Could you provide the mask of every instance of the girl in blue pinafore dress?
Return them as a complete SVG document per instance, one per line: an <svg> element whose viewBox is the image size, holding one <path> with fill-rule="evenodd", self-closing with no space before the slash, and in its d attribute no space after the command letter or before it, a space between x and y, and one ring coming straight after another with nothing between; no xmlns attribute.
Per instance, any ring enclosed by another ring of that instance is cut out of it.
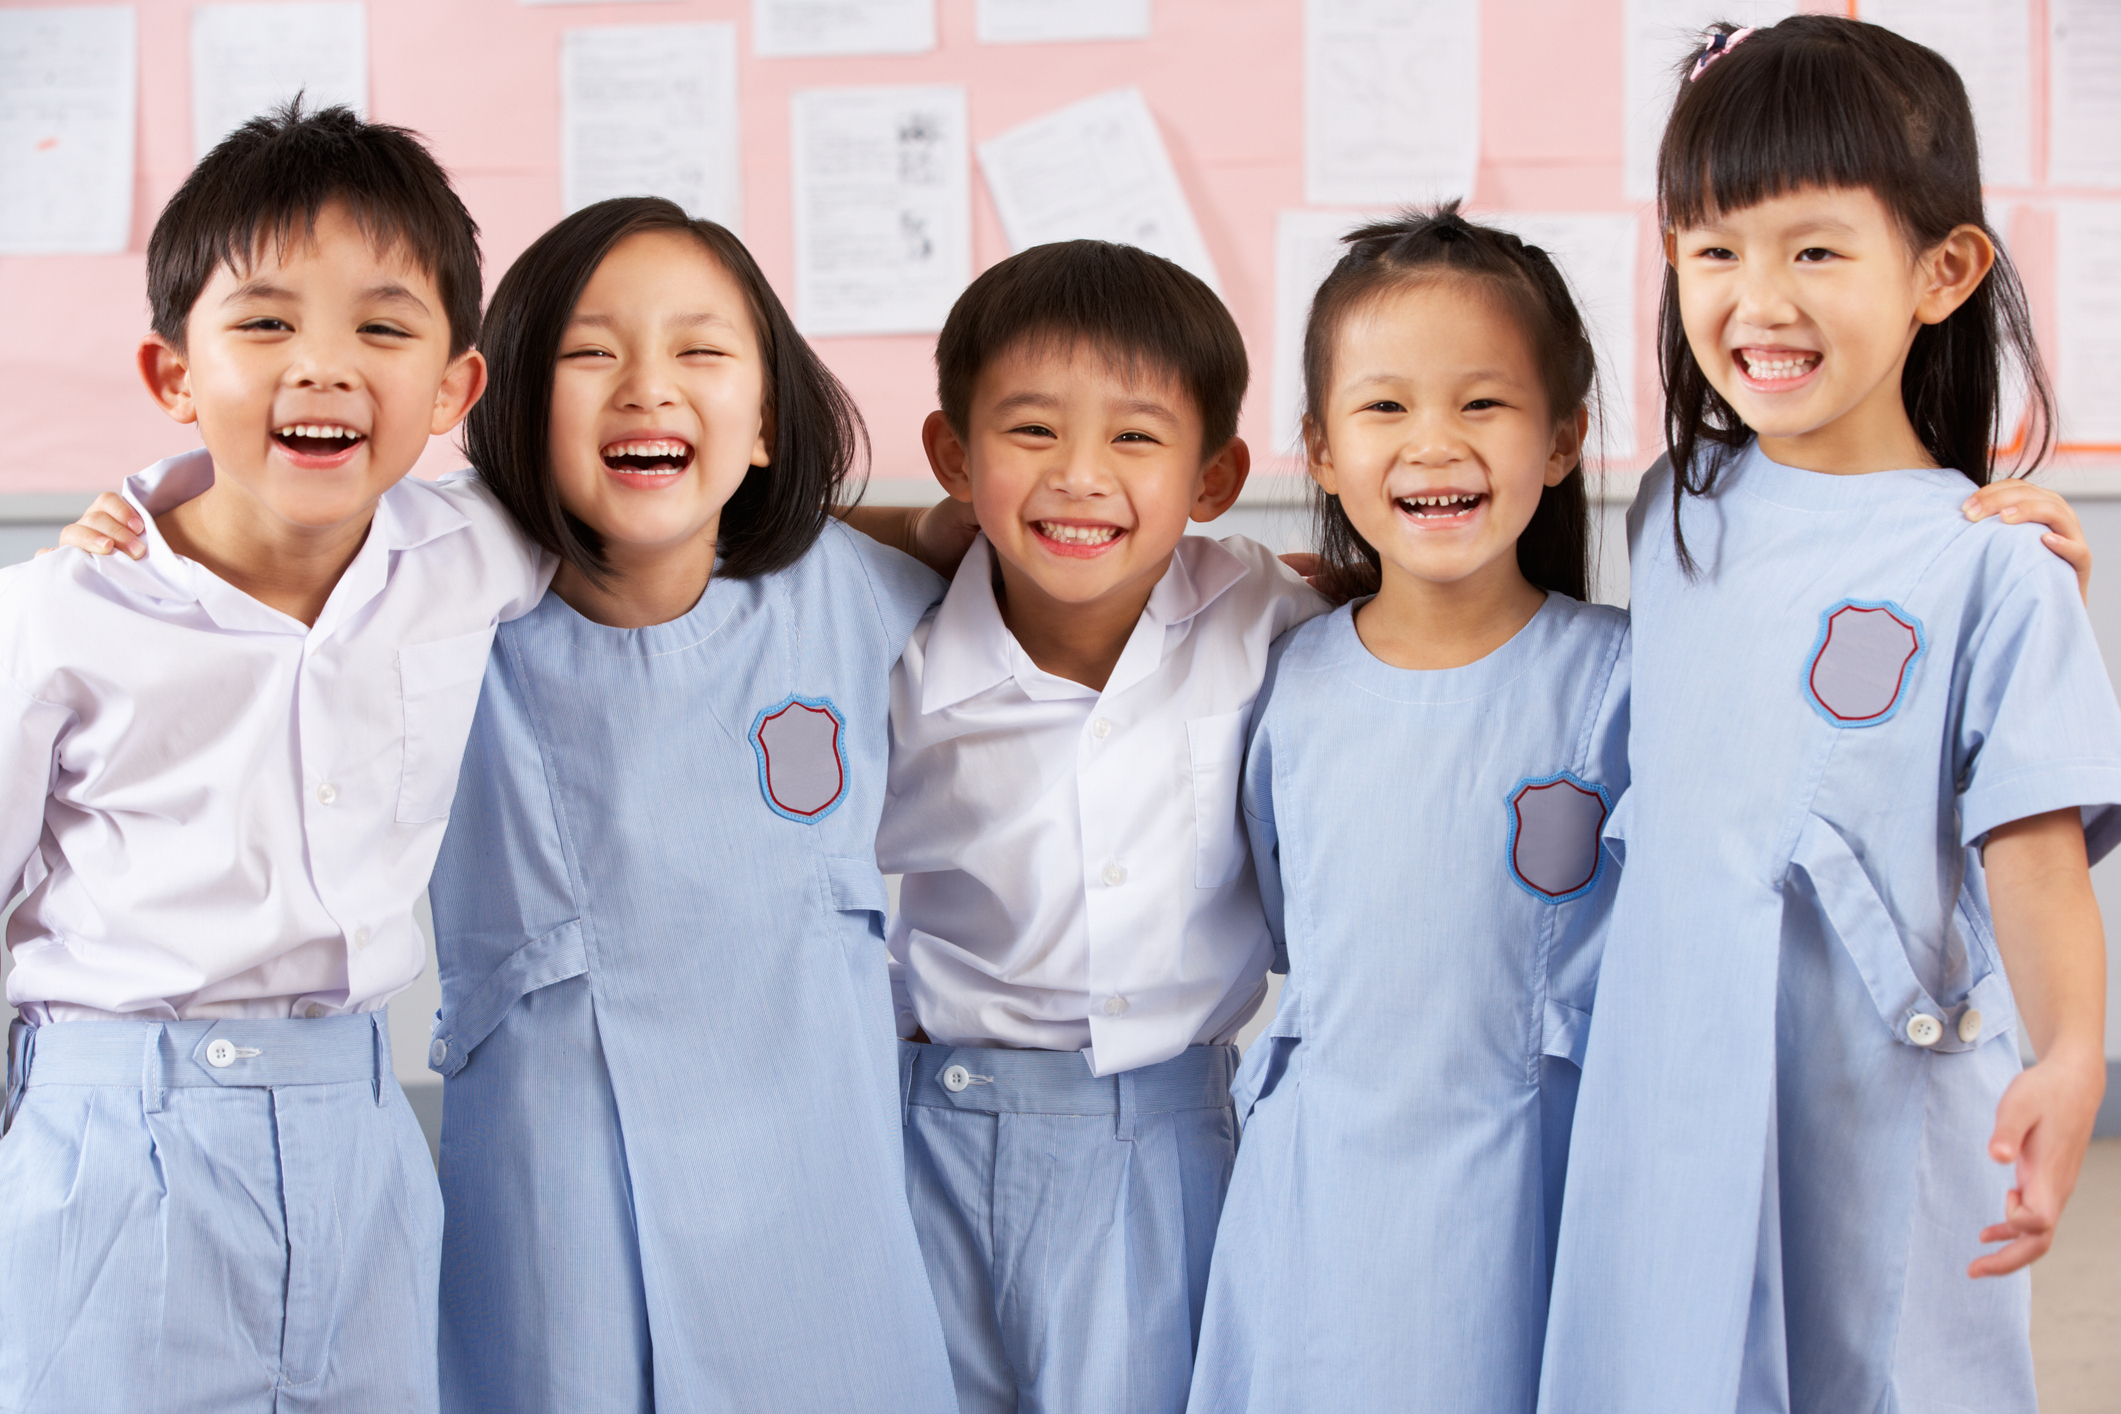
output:
<svg viewBox="0 0 2121 1414"><path fill-rule="evenodd" d="M444 996L429 1059L447 1079L440 1173L447 1206L441 1306L442 1403L447 1411L955 1411L941 1331L904 1197L894 1032L882 927L888 900L872 851L885 785L889 668L942 583L926 569L826 518L859 434L853 413L734 236L663 201L628 198L585 208L534 243L498 287L481 342L496 371L468 450L524 529L564 560L550 596L497 636L432 892Z"/></svg>
<svg viewBox="0 0 2121 1414"><path fill-rule="evenodd" d="M1617 870L1600 848L1601 825L1626 788L1627 624L1621 611L1585 604L1587 509L1581 462L1594 360L1580 317L1548 255L1445 210L1359 230L1317 295L1306 336L1307 445L1321 496L1325 586L1365 597L1282 638L1252 728L1242 795L1267 910L1288 976L1274 1022L1245 1058L1239 1086L1253 1097L1217 1239L1190 1407L1199 1414L1332 1414L1365 1409L1529 1411L1535 1398L1553 1238L1580 1056L1591 1019L1601 925Z"/></svg>
<svg viewBox="0 0 2121 1414"><path fill-rule="evenodd" d="M2102 936L2086 868L2121 836L2121 716L2072 578L2029 528L1972 523L1966 492L1990 476L2006 344L2031 376L2034 448L2044 447L2046 400L2016 279L1985 226L1973 119L1960 81L1941 57L1873 25L1802 15L1767 30L1712 34L1682 86L1659 160L1668 257L1662 346L1672 455L1646 479L1632 519L1633 721L1631 793L1606 833L1625 849L1577 1112L1540 1407L1553 1413L2034 1411L2025 1265L2044 1252L2083 1155L2104 1082ZM2020 1026L2039 1062L2020 1073Z"/></svg>

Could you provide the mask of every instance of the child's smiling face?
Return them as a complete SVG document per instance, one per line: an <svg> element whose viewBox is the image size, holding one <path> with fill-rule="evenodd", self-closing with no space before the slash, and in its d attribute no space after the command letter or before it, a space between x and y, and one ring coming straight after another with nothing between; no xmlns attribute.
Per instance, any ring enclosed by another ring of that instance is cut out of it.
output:
<svg viewBox="0 0 2121 1414"><path fill-rule="evenodd" d="M1191 519L1210 520L1235 500L1249 464L1240 440L1204 457L1202 419L1185 387L1169 374L1127 367L1094 347L1025 339L993 360L977 377L962 436L937 413L929 418L930 455L947 490L971 502L980 525L995 549L1012 607L1033 596L1056 608L1129 603L1138 615Z"/></svg>
<svg viewBox="0 0 2121 1414"><path fill-rule="evenodd" d="M196 422L214 461L217 495L242 497L253 522L295 532L324 532L364 521L379 496L409 471L433 435L452 429L484 389L484 363L475 352L452 357L449 322L434 278L399 248L380 249L341 204L322 208L312 230L263 240L245 270L222 265L207 280L188 318L182 351L153 335L141 348L141 369L158 400L179 422Z"/></svg>
<svg viewBox="0 0 2121 1414"><path fill-rule="evenodd" d="M1438 585L1469 585L1488 576L1519 577L1514 548L1537 508L1544 488L1559 483L1579 459L1587 420L1582 408L1558 417L1550 410L1532 348L1503 301L1480 280L1440 275L1399 285L1349 312L1334 340L1329 387L1321 400L1324 424L1306 427L1311 475L1339 501L1358 534L1379 553L1387 581L1397 574Z"/></svg>
<svg viewBox="0 0 2121 1414"><path fill-rule="evenodd" d="M551 400L550 451L555 479L564 508L597 531L614 566L623 572L642 557L703 542L711 554L721 510L753 466L765 466L770 458L763 406L766 374L748 302L740 285L697 239L681 231L649 231L630 236L614 245L585 286L561 338Z"/></svg>
<svg viewBox="0 0 2121 1414"><path fill-rule="evenodd" d="M1901 372L1920 326L1944 320L1978 285L1995 256L1979 228L1961 226L1934 250L1916 255L1886 205L1868 188L1807 187L1731 212L1719 212L1667 233L1667 255L1676 272L1680 312L1688 343L1710 384L1761 438L1764 452L1787 464L1823 471L1862 471L1929 463L1907 420L1901 387Z"/></svg>

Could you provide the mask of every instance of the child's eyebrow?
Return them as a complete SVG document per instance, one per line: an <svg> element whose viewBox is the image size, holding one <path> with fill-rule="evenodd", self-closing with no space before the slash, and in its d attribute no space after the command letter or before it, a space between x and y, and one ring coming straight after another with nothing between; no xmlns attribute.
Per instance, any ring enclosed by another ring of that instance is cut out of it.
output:
<svg viewBox="0 0 2121 1414"><path fill-rule="evenodd" d="M668 327L687 328L718 326L732 330L738 327L734 321L723 315L710 312L697 312L672 316L665 321ZM568 327L614 328L619 322L615 316L597 313L576 314L570 318Z"/></svg>
<svg viewBox="0 0 2121 1414"><path fill-rule="evenodd" d="M361 298L362 302L386 302L409 303L425 313L429 307L410 288L395 282L385 282L370 287L362 292Z"/></svg>
<svg viewBox="0 0 2121 1414"><path fill-rule="evenodd" d="M1062 400L1051 394L1033 390L1029 390L1007 395L995 405L995 415L1007 416L1020 411L1045 411L1058 410L1062 405ZM1123 415L1146 416L1176 422L1180 420L1177 414L1166 405L1149 399L1122 399L1114 404L1115 409Z"/></svg>

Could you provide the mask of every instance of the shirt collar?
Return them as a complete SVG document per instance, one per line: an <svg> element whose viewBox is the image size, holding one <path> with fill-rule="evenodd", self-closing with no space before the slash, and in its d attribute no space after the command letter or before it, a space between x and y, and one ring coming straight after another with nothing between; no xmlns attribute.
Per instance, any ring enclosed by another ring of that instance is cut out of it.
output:
<svg viewBox="0 0 2121 1414"><path fill-rule="evenodd" d="M957 570L928 634L920 710L925 714L951 707L1014 677L1034 700L1090 694L1090 689L1047 675L1028 658L1002 619L993 591L994 553L984 533L977 537ZM1183 536L1113 670L1104 694L1115 694L1149 677L1161 664L1170 636L1166 630L1189 623L1248 573L1245 563L1215 539Z"/></svg>
<svg viewBox="0 0 2121 1414"><path fill-rule="evenodd" d="M393 551L415 548L470 525L469 519L446 498L421 485L398 481L379 498L367 536L330 596L313 629L248 596L198 564L177 555L162 534L154 517L205 492L215 482L211 454L203 447L159 462L127 479L120 494L142 514L149 554L138 562L114 555L108 571L120 584L159 599L198 603L219 626L232 630L326 633L381 592Z"/></svg>

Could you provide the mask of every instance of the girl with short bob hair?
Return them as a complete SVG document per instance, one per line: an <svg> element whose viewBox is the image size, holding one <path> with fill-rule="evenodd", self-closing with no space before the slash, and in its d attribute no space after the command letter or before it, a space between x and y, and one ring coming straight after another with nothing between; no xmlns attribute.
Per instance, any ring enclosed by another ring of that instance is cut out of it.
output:
<svg viewBox="0 0 2121 1414"><path fill-rule="evenodd" d="M525 251L496 289L481 340L495 383L469 435L471 456L526 532L564 560L545 601L498 633L431 893L443 990L429 1061L446 1078L440 1172L447 1208L441 1293L441 1378L445 1410L624 1411L698 1404L793 1411L956 1408L940 1327L906 1204L896 1097L897 1064L882 926L887 894L873 852L885 784L889 668L942 585L928 570L831 519L861 446L861 422L735 237L664 200L626 197L573 213Z"/></svg>
<svg viewBox="0 0 2121 1414"><path fill-rule="evenodd" d="M1631 518L1632 789L1605 832L1626 862L1608 936L1572 1144L1540 1407L1552 1411L2034 1409L2025 1266L2044 1252L2075 1180L2104 1085L2104 948L2087 866L2121 838L2121 716L2070 571L2021 520L2074 521L2019 480L1989 486L2011 370L2028 391L2030 460L2049 449L2052 413L2015 277L1983 218L1975 129L1963 85L1943 58L1881 27L1812 14L1756 31L1717 27L1691 53L1659 159L1667 260L1661 347L1670 455L1646 476ZM2021 1027L2039 1061L2020 1072Z"/></svg>

